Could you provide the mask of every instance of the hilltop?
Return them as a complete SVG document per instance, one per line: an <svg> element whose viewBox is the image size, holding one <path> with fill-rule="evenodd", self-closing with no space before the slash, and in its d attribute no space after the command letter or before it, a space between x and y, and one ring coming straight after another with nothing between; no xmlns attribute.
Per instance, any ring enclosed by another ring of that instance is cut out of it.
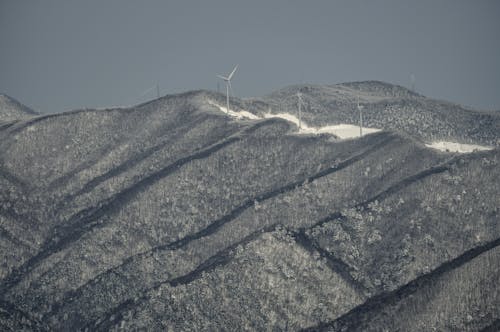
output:
<svg viewBox="0 0 500 332"><path fill-rule="evenodd" d="M11 97L4 94L0 94L0 122L5 121L9 121L28 117L37 115L38 113Z"/></svg>

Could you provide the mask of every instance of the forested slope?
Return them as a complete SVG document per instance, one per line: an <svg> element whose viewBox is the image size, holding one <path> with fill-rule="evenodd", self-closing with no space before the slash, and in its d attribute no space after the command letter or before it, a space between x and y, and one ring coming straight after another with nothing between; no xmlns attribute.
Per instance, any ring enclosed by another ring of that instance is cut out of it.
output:
<svg viewBox="0 0 500 332"><path fill-rule="evenodd" d="M499 237L499 150L462 155L435 152L410 137L387 131L345 141L326 135L298 135L293 124L280 119L236 120L223 114L213 103L223 103L223 96L201 91L165 97L127 109L83 110L24 119L0 129L0 327L6 330L105 330L125 328L131 330L291 330L347 327L359 318L369 326L421 330L419 318L438 312L424 327L446 329L468 323L473 331L494 324L499 306L497 293L483 296L498 280L498 269L494 263ZM416 283L411 297L393 295L422 278L433 278L435 283ZM398 322L396 310L404 312L413 318ZM379 314L395 318L379 324ZM474 281L460 288L461 278ZM381 300L380 310L369 304ZM457 314L473 319L457 321ZM425 307L431 295L437 300ZM468 301L457 306L457 298Z"/></svg>

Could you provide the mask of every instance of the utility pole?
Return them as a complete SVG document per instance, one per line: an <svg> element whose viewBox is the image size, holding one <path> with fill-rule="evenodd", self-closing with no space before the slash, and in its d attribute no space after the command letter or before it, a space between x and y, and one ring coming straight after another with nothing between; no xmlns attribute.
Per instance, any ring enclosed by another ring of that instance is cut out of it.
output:
<svg viewBox="0 0 500 332"><path fill-rule="evenodd" d="M229 103L229 84L226 84L226 90L227 106L227 113L229 113L229 106L230 108Z"/></svg>
<svg viewBox="0 0 500 332"><path fill-rule="evenodd" d="M299 131L301 128L301 109L302 99L302 95L299 91L297 94L298 100L298 125Z"/></svg>
<svg viewBox="0 0 500 332"><path fill-rule="evenodd" d="M157 98L160 98L160 96L159 83L157 82L156 86L157 94Z"/></svg>
<svg viewBox="0 0 500 332"><path fill-rule="evenodd" d="M359 96L358 94L357 102L357 106L359 113L359 123L360 133L360 137L362 137L362 128L363 124L362 111L363 107L359 104Z"/></svg>

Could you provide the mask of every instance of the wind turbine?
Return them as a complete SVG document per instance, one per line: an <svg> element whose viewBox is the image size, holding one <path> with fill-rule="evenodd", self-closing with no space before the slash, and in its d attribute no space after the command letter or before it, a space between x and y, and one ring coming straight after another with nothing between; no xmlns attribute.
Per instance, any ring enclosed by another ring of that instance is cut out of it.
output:
<svg viewBox="0 0 500 332"><path fill-rule="evenodd" d="M217 75L217 77L218 77L226 82L226 89L227 107L227 112L229 112L229 90L231 90L231 93L232 95L231 79L236 71L238 67L238 65L236 65L230 74L226 77L221 75Z"/></svg>
<svg viewBox="0 0 500 332"><path fill-rule="evenodd" d="M363 123L362 114L363 106L359 104L359 94L357 97L357 108L359 112L359 122L360 134L360 138L362 135L362 129Z"/></svg>

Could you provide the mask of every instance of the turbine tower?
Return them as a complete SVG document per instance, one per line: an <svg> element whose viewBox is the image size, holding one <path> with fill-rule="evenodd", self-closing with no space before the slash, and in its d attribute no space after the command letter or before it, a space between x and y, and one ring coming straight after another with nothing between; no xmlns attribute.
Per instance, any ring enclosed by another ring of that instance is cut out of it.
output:
<svg viewBox="0 0 500 332"><path fill-rule="evenodd" d="M302 94L299 90L299 92L297 92L298 102L298 128L300 131L301 127L301 114L302 98Z"/></svg>
<svg viewBox="0 0 500 332"><path fill-rule="evenodd" d="M238 65L236 65L230 74L226 77L221 75L217 75L217 77L218 77L226 82L226 90L227 108L227 114L229 111L229 90L231 90L231 93L232 95L231 79L236 71L238 67Z"/></svg>
<svg viewBox="0 0 500 332"><path fill-rule="evenodd" d="M359 104L359 94L357 97L357 108L359 112L359 123L360 133L360 137L362 137L362 131L363 121L362 114L363 106Z"/></svg>

